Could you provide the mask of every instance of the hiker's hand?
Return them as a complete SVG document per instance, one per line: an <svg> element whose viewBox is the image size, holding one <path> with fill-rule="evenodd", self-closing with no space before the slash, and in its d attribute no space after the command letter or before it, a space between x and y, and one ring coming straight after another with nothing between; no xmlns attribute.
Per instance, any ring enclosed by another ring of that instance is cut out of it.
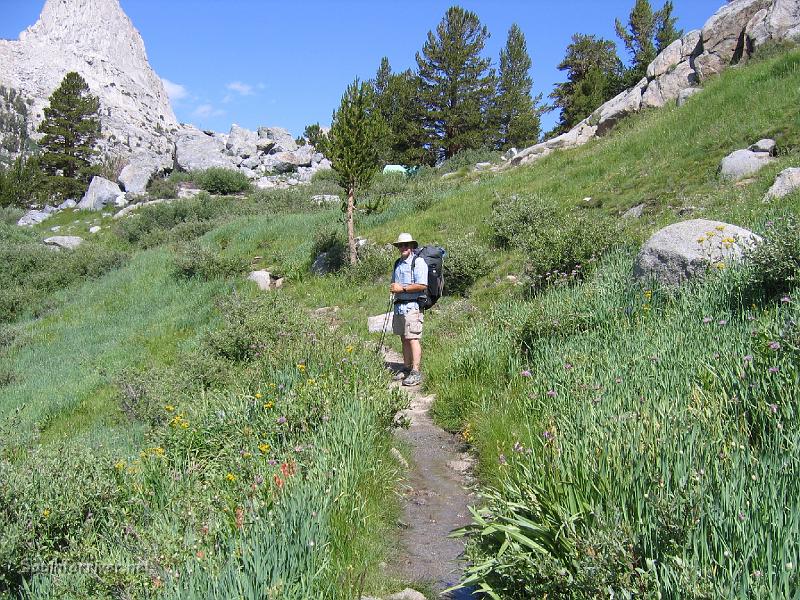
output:
<svg viewBox="0 0 800 600"><path fill-rule="evenodd" d="M403 291L403 285L395 282L390 285L390 292L393 293L402 293Z"/></svg>

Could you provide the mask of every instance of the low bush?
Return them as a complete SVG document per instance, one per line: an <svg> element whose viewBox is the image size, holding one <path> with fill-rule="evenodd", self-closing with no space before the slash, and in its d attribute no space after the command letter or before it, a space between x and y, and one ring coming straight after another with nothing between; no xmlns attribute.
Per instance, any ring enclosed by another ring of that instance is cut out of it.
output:
<svg viewBox="0 0 800 600"><path fill-rule="evenodd" d="M251 187L250 181L244 173L234 169L213 167L195 174L194 175L195 180L201 188L215 195L229 195L249 191Z"/></svg>
<svg viewBox="0 0 800 600"><path fill-rule="evenodd" d="M195 178L195 174L181 171L172 171L168 176L157 177L150 181L147 187L147 192L151 199L174 199L178 197L178 185L183 182L193 182Z"/></svg>
<svg viewBox="0 0 800 600"><path fill-rule="evenodd" d="M329 272L336 272L342 269L348 261L348 245L347 238L340 224L335 225L326 225L320 228L314 233L311 253L311 260L315 261L320 254L325 253L325 258L326 270Z"/></svg>
<svg viewBox="0 0 800 600"><path fill-rule="evenodd" d="M233 277L237 276L244 272L247 267L247 262L243 258L224 255L195 242L182 245L176 250L175 261L175 271L177 276L185 278L197 278L207 281L215 279Z"/></svg>
<svg viewBox="0 0 800 600"><path fill-rule="evenodd" d="M445 245L446 255L443 264L443 268L445 283L445 295L465 296L475 281L489 272L492 264L492 251L486 246L476 242L474 234L465 238L449 241Z"/></svg>
<svg viewBox="0 0 800 600"><path fill-rule="evenodd" d="M15 225L25 213L24 209L11 206L0 206L0 223Z"/></svg>
<svg viewBox="0 0 800 600"><path fill-rule="evenodd" d="M225 199L212 199L205 193L194 198L176 202L156 204L139 209L135 214L115 222L113 230L116 236L130 243L146 249L170 241L187 241L208 231L218 219L227 214L230 207Z"/></svg>
<svg viewBox="0 0 800 600"><path fill-rule="evenodd" d="M32 203L37 203L47 198L45 178L41 170L38 157L34 155L29 157L20 156L6 168L0 166L0 207L16 206L22 208L26 207Z"/></svg>
<svg viewBox="0 0 800 600"><path fill-rule="evenodd" d="M437 168L440 175L445 173L456 172L464 168L468 169L481 162L498 162L502 153L498 151L486 148L472 149L463 150L451 157L443 161Z"/></svg>
<svg viewBox="0 0 800 600"><path fill-rule="evenodd" d="M349 279L355 283L372 283L382 278L390 275L392 266L396 257L393 248L389 248L373 243L367 243L358 248L357 254L358 259L355 265L347 265L346 270L346 274Z"/></svg>
<svg viewBox="0 0 800 600"><path fill-rule="evenodd" d="M578 279L582 277L588 265L592 264L610 248L619 242L619 227L609 218L599 213L587 214L566 209L537 196L512 195L494 204L491 221L495 241L499 246L521 250L526 256L526 269L532 288L537 289L549 283Z"/></svg>
<svg viewBox="0 0 800 600"><path fill-rule="evenodd" d="M748 298L759 296L773 297L787 292L796 286L800 280L800 223L794 214L781 214L766 222L762 242L746 252L746 267L743 272L743 291Z"/></svg>

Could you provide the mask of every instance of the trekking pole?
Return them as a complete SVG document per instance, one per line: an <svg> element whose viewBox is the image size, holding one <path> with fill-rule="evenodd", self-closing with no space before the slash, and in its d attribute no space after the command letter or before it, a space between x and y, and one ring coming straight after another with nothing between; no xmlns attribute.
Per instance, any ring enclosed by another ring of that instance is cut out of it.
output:
<svg viewBox="0 0 800 600"><path fill-rule="evenodd" d="M390 292L389 299L389 304L386 312L382 329L382 333L380 341L376 351L376 353L380 353L383 347L384 341L385 341L386 331L392 311L394 294Z"/></svg>

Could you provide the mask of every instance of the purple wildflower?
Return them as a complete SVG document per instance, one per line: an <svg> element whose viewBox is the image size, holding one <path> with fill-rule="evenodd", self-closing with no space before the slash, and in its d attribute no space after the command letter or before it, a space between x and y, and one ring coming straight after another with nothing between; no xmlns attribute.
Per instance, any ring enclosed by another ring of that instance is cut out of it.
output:
<svg viewBox="0 0 800 600"><path fill-rule="evenodd" d="M744 514L745 513L739 512L737 516L739 521L745 521L746 518Z"/></svg>
<svg viewBox="0 0 800 600"><path fill-rule="evenodd" d="M780 349L781 347L780 343L777 341L771 341L768 346L770 350L776 351Z"/></svg>
<svg viewBox="0 0 800 600"><path fill-rule="evenodd" d="M505 465L507 464L507 460L504 454L502 453L500 453L498 457L498 461L500 465Z"/></svg>
<svg viewBox="0 0 800 600"><path fill-rule="evenodd" d="M783 296L781 299L781 303L790 303L791 301L791 300L790 296Z"/></svg>
<svg viewBox="0 0 800 600"><path fill-rule="evenodd" d="M294 447L294 451L298 453L303 452L304 448L302 445L298 445Z"/></svg>
<svg viewBox="0 0 800 600"><path fill-rule="evenodd" d="M774 374L779 372L779 368L776 366L772 366L774 367L770 367L768 370L769 373Z"/></svg>
<svg viewBox="0 0 800 600"><path fill-rule="evenodd" d="M568 371L572 369L573 367L574 366L570 363L566 363L564 366L564 369Z"/></svg>
<svg viewBox="0 0 800 600"><path fill-rule="evenodd" d="M524 446L518 441L516 441L513 447L513 451L517 453L520 453L524 451Z"/></svg>
<svg viewBox="0 0 800 600"><path fill-rule="evenodd" d="M269 459L268 461L268 465L271 466L277 466L278 463L277 460L273 459Z"/></svg>
<svg viewBox="0 0 800 600"><path fill-rule="evenodd" d="M751 355L745 355L743 359L745 363L748 363L752 362L753 358L753 356Z"/></svg>
<svg viewBox="0 0 800 600"><path fill-rule="evenodd" d="M723 326L727 325L727 321L728 322L726 319L722 319L718 321L718 325Z"/></svg>
<svg viewBox="0 0 800 600"><path fill-rule="evenodd" d="M551 389L547 391L547 396L553 398L551 397L555 397L557 394L557 393L554 389Z"/></svg>
<svg viewBox="0 0 800 600"><path fill-rule="evenodd" d="M770 410L773 414L777 414L778 410L778 405L774 403L773 403L769 405Z"/></svg>
<svg viewBox="0 0 800 600"><path fill-rule="evenodd" d="M328 422L330 420L330 416L326 414L322 416L322 421L324 422Z"/></svg>
<svg viewBox="0 0 800 600"><path fill-rule="evenodd" d="M758 578L762 577L763 574L762 571L757 569L753 572L753 576L754 578Z"/></svg>
<svg viewBox="0 0 800 600"><path fill-rule="evenodd" d="M254 481L256 485L260 485L263 484L264 480L264 478L260 475L256 475Z"/></svg>
<svg viewBox="0 0 800 600"><path fill-rule="evenodd" d="M522 371L521 370L520 374L522 377L526 377L527 378L531 377L531 372L528 370L526 369Z"/></svg>
<svg viewBox="0 0 800 600"><path fill-rule="evenodd" d="M712 319L711 317L704 317L702 322L705 324L711 323Z"/></svg>
<svg viewBox="0 0 800 600"><path fill-rule="evenodd" d="M550 441L554 438L553 434L549 430L545 430L544 432L543 430L542 436L545 441Z"/></svg>
<svg viewBox="0 0 800 600"><path fill-rule="evenodd" d="M277 424L284 424L288 421L287 420L285 416L281 416L276 419Z"/></svg>

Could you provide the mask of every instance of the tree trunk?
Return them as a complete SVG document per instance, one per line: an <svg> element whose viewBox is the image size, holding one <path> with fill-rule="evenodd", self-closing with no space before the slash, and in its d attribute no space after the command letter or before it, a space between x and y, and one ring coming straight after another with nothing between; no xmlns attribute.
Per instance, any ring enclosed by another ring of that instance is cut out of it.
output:
<svg viewBox="0 0 800 600"><path fill-rule="evenodd" d="M348 241L350 264L355 265L357 261L356 247L354 229L354 206L355 202L354 193L354 186L351 185L348 190L347 209L347 219Z"/></svg>

